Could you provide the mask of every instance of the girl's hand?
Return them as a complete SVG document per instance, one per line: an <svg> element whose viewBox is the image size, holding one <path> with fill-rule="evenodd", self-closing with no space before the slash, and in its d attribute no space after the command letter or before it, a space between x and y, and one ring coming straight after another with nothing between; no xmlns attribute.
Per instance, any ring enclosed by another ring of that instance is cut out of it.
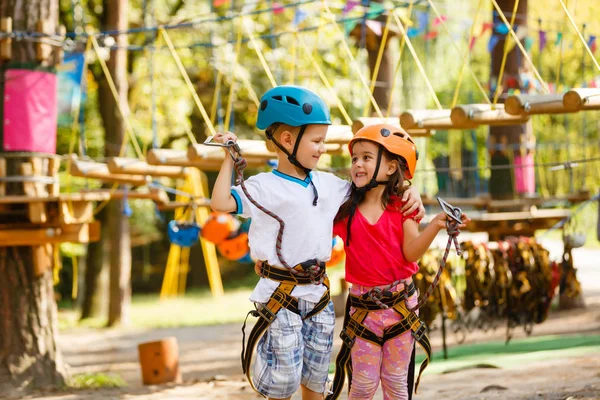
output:
<svg viewBox="0 0 600 400"><path fill-rule="evenodd" d="M218 143L225 144L229 142L230 141L237 142L238 138L237 137L234 133L230 132L225 132L227 133L216 133L213 138L213 142L214 141Z"/></svg>
<svg viewBox="0 0 600 400"><path fill-rule="evenodd" d="M404 216L408 216L418 209L418 214L416 215L416 219L422 219L425 215L425 209L422 202L421 197L416 187L412 186L405 190L401 200L405 203L401 210Z"/></svg>
<svg viewBox="0 0 600 400"><path fill-rule="evenodd" d="M446 221L450 219L446 213L442 212L438 214L432 219L431 224L434 224L438 229L442 230L446 229ZM458 225L458 229L462 229L467 227L466 226L471 220L467 215L463 213L461 216L462 223Z"/></svg>

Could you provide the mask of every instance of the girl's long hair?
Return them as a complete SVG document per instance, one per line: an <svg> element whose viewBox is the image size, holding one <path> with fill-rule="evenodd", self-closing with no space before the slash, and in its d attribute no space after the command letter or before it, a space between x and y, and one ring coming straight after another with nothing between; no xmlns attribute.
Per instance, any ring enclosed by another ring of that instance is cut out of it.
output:
<svg viewBox="0 0 600 400"><path fill-rule="evenodd" d="M390 204L392 197L398 196L402 196L407 187L410 186L410 181L407 181L409 185L405 188L404 184L405 183L404 174L407 168L407 163L403 157L390 153L387 149L383 148L383 155L389 162L396 161L398 166L397 170L390 176L382 195L382 206L385 210ZM352 203L357 193L358 188L354 185L352 186L349 198L342 204L335 219L336 222L344 219L349 216L352 207ZM400 204L394 204L399 210L401 206Z"/></svg>

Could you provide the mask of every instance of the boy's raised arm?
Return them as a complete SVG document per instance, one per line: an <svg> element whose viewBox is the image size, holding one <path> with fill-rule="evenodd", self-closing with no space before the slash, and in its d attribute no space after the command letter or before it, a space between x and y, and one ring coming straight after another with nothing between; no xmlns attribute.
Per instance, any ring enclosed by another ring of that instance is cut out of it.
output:
<svg viewBox="0 0 600 400"><path fill-rule="evenodd" d="M237 210L237 204L235 199L231 193L231 180L234 167L234 163L228 152L226 151L225 157L213 188L211 200L211 207L213 211L230 213ZM229 140L237 140L234 134L229 133L225 135L221 134L217 134L213 140L223 143Z"/></svg>

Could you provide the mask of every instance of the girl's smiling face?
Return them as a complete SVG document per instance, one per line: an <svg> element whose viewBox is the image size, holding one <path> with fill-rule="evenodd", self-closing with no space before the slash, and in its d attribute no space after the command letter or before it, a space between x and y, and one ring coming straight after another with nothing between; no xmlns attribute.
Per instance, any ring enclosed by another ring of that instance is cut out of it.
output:
<svg viewBox="0 0 600 400"><path fill-rule="evenodd" d="M359 140L353 145L352 150L351 178L356 187L362 187L368 184L373 177L377 164L377 158L380 145L370 141L364 140ZM378 181L387 181L392 174L397 170L397 163L394 161L390 162L385 156L382 156L377 176L374 178Z"/></svg>

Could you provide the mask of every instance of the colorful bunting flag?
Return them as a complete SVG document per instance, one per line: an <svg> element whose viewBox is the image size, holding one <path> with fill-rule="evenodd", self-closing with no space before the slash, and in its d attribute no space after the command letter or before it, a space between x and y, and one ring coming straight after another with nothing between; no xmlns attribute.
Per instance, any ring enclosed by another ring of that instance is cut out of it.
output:
<svg viewBox="0 0 600 400"><path fill-rule="evenodd" d="M293 24L294 26L298 26L300 24L308 17L307 13L303 11L299 8L297 8L294 15Z"/></svg>
<svg viewBox="0 0 600 400"><path fill-rule="evenodd" d="M380 3L372 2L367 11L367 18L370 19L374 19L385 12L385 6Z"/></svg>
<svg viewBox="0 0 600 400"><path fill-rule="evenodd" d="M557 35L556 41L555 42L555 46L559 46L561 43L563 38L563 34L562 32L558 32Z"/></svg>
<svg viewBox="0 0 600 400"><path fill-rule="evenodd" d="M272 6L273 12L273 14L278 15L283 13L284 12L284 8L281 4L277 3L273 3L273 8Z"/></svg>
<svg viewBox="0 0 600 400"><path fill-rule="evenodd" d="M469 49L469 51L472 51L473 47L474 48L477 38L478 37L474 36L470 38Z"/></svg>
<svg viewBox="0 0 600 400"><path fill-rule="evenodd" d="M524 43L524 47L527 52L528 52L532 49L534 41L534 39L530 37L526 37Z"/></svg>
<svg viewBox="0 0 600 400"><path fill-rule="evenodd" d="M219 7L229 3L229 0L213 0L213 7Z"/></svg>
<svg viewBox="0 0 600 400"><path fill-rule="evenodd" d="M438 32L436 31L428 31L424 38L426 40L430 40L434 39L438 36Z"/></svg>
<svg viewBox="0 0 600 400"><path fill-rule="evenodd" d="M444 15L442 15L440 16L435 18L433 22L433 26L437 26L441 24L442 23L447 21L448 17Z"/></svg>
<svg viewBox="0 0 600 400"><path fill-rule="evenodd" d="M342 14L345 15L351 11L357 6L361 3L359 1L349 0L348 0L345 6L344 6Z"/></svg>
<svg viewBox="0 0 600 400"><path fill-rule="evenodd" d="M547 43L547 36L545 31L541 30L539 32L539 50L540 52L543 51Z"/></svg>
<svg viewBox="0 0 600 400"><path fill-rule="evenodd" d="M493 34L490 38L489 42L488 43L488 50L490 53L493 52L493 51L500 40L500 36L497 34Z"/></svg>
<svg viewBox="0 0 600 400"><path fill-rule="evenodd" d="M593 53L595 53L597 49L596 36L594 35L590 35L588 42L588 46L592 52Z"/></svg>

